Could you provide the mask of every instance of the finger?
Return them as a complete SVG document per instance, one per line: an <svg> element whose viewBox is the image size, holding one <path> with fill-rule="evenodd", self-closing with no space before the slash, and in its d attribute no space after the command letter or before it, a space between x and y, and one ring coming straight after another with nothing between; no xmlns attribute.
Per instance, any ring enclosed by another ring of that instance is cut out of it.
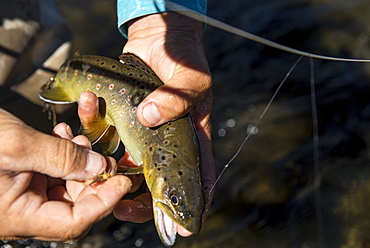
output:
<svg viewBox="0 0 370 248"><path fill-rule="evenodd" d="M130 193L137 191L140 187L142 183L144 180L144 175L142 174L138 174L136 175L128 175L128 176L132 182L132 187L130 191Z"/></svg>
<svg viewBox="0 0 370 248"><path fill-rule="evenodd" d="M28 230L27 236L33 237L44 240L74 240L83 237L92 225L106 216L110 213L115 205L129 190L131 186L131 183L129 179L123 176L114 176L106 181L96 192L88 195L80 199L72 205L71 204L59 201L48 201L39 206L31 218L33 221L33 227ZM60 223L57 225L54 223Z"/></svg>
<svg viewBox="0 0 370 248"><path fill-rule="evenodd" d="M183 226L178 225L177 227L177 231L180 236L184 237L188 237L192 235L193 233L189 231L182 227Z"/></svg>
<svg viewBox="0 0 370 248"><path fill-rule="evenodd" d="M211 121L210 116L212 104L212 93L213 92L209 91L201 103L195 107L192 113L195 118L194 120L194 124L196 128L201 151L202 155L202 183L205 195L205 205L202 217L203 221L206 219L213 198L214 190L214 185L216 178L215 170L214 165L214 160L212 152L211 129Z"/></svg>
<svg viewBox="0 0 370 248"><path fill-rule="evenodd" d="M9 146L4 147L1 151L2 170L21 172L22 171L34 171L49 175L53 177L59 178L79 180L85 180L90 179L103 172L107 165L105 158L99 154L77 145L67 140L54 137L40 133L32 129L14 130L6 133L11 137L3 137L10 142Z"/></svg>
<svg viewBox="0 0 370 248"><path fill-rule="evenodd" d="M49 175L53 177L68 179L85 180L90 179L104 171L106 167L106 160L102 155L79 146L68 140L55 137L40 132L28 126L16 117L5 111L0 109L0 142L9 145L3 146L0 150L0 162L3 170L19 172L24 171L34 171Z"/></svg>
<svg viewBox="0 0 370 248"><path fill-rule="evenodd" d="M127 150L125 150L124 156L117 162L118 166L129 167L136 167L138 166L133 159Z"/></svg>
<svg viewBox="0 0 370 248"><path fill-rule="evenodd" d="M90 142L86 136L80 135L75 137L71 140L71 141L76 144L80 146L84 147L91 150L92 148L91 142Z"/></svg>
<svg viewBox="0 0 370 248"><path fill-rule="evenodd" d="M80 94L80 95L78 103L78 113L82 124L95 122L94 121L96 117L97 118L99 111L99 102L97 97L94 93L90 92L84 92Z"/></svg>
<svg viewBox="0 0 370 248"><path fill-rule="evenodd" d="M153 218L152 201L150 192L147 192L140 195L132 200L123 200L119 202L116 206L113 211L114 216L118 219L125 221L129 221L137 223L142 223L147 221Z"/></svg>
<svg viewBox="0 0 370 248"><path fill-rule="evenodd" d="M74 138L73 132L72 131L70 127L70 126L65 123L59 123L59 124L55 126L52 132L52 136L53 135L57 137L66 139L70 140Z"/></svg>
<svg viewBox="0 0 370 248"><path fill-rule="evenodd" d="M165 85L160 87L147 96L138 107L137 113L137 117L141 124L145 126L152 127L157 126L166 122L173 120L182 116L189 112L204 96L211 86L211 79L210 74L201 72L190 68L178 68L173 77L166 82Z"/></svg>
<svg viewBox="0 0 370 248"><path fill-rule="evenodd" d="M81 135L74 137L74 136L70 127L70 126L65 123L61 123L54 127L54 128L52 132L53 136L54 136L70 140L74 143L88 149L92 149L91 143L85 136Z"/></svg>
<svg viewBox="0 0 370 248"><path fill-rule="evenodd" d="M96 194L91 194L81 198L74 204L73 211L73 216L75 228L80 228L76 226L80 223L84 230L86 229L109 214L120 199L130 190L131 186L131 182L126 176L114 176L105 181L97 190Z"/></svg>
<svg viewBox="0 0 370 248"><path fill-rule="evenodd" d="M61 201L68 202L71 204L73 204L73 200L66 190L65 186L63 185L57 185L59 186L52 187L47 193L48 199L51 201Z"/></svg>

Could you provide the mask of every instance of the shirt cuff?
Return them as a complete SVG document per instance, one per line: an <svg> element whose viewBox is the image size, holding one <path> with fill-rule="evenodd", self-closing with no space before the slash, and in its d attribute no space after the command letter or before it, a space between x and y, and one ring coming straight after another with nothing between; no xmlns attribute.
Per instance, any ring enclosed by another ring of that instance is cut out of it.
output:
<svg viewBox="0 0 370 248"><path fill-rule="evenodd" d="M184 10L180 7L182 6L192 11L205 15L207 10L207 0L171 0L171 2L181 6L176 7L171 4L171 9L166 5L168 4L166 0L117 0L117 8L118 24L118 28L122 35L127 38L128 22L133 19L143 16L151 14L165 12L169 11Z"/></svg>

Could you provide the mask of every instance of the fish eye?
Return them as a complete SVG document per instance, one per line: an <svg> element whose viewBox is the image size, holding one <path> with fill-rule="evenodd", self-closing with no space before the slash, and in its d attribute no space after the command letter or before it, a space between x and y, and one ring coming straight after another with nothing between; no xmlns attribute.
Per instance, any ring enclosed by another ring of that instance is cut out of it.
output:
<svg viewBox="0 0 370 248"><path fill-rule="evenodd" d="M170 196L171 203L175 206L177 206L179 203L179 197L174 193L173 192Z"/></svg>

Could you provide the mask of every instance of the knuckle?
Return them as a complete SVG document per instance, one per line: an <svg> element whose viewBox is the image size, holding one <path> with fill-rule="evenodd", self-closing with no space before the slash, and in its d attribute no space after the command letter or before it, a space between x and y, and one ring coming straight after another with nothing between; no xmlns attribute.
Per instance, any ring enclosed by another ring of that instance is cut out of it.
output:
<svg viewBox="0 0 370 248"><path fill-rule="evenodd" d="M48 159L50 160L45 164L54 164L56 165L55 169L59 171L56 173L62 177L68 175L76 170L77 166L84 158L80 156L79 147L75 145L71 142L67 140L63 139L58 139L56 142L56 146L54 150L54 153L49 153Z"/></svg>

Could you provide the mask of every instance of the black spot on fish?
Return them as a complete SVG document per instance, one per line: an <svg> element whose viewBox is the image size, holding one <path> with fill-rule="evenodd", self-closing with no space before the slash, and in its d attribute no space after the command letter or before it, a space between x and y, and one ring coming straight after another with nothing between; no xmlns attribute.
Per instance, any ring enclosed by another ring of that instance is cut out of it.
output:
<svg viewBox="0 0 370 248"><path fill-rule="evenodd" d="M101 62L100 65L104 65L105 63L106 62Z"/></svg>
<svg viewBox="0 0 370 248"><path fill-rule="evenodd" d="M111 68L114 69L116 68L116 65L112 65Z"/></svg>
<svg viewBox="0 0 370 248"><path fill-rule="evenodd" d="M162 168L157 168L158 171L162 170L160 169Z"/></svg>
<svg viewBox="0 0 370 248"><path fill-rule="evenodd" d="M174 154L173 153L173 158L176 158L178 156Z"/></svg>
<svg viewBox="0 0 370 248"><path fill-rule="evenodd" d="M163 181L167 181L167 177L162 178L165 180Z"/></svg>
<svg viewBox="0 0 370 248"><path fill-rule="evenodd" d="M181 172L180 170L178 173L179 176L182 176L183 174L182 170Z"/></svg>
<svg viewBox="0 0 370 248"><path fill-rule="evenodd" d="M166 156L162 155L161 159L164 160L166 160Z"/></svg>

